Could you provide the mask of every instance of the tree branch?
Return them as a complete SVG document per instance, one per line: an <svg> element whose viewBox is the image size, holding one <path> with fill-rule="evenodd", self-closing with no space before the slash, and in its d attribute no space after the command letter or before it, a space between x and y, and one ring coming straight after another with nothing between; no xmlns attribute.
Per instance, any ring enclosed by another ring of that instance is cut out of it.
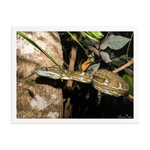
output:
<svg viewBox="0 0 150 150"><path fill-rule="evenodd" d="M76 58L76 44L77 44L75 40L72 38L72 49L70 54L71 58L70 56L69 69L69 71L74 71L74 69ZM67 87L72 87L73 81L67 81ZM77 33L73 33L73 35L76 39L77 37Z"/></svg>
<svg viewBox="0 0 150 150"><path fill-rule="evenodd" d="M117 69L112 72L116 73L126 68L134 63L134 58L132 58L129 62ZM128 99L133 102L133 100L131 100L135 98L131 95L128 95Z"/></svg>
<svg viewBox="0 0 150 150"><path fill-rule="evenodd" d="M134 60L134 58L132 58L129 62L117 69L112 72L116 73L124 69L133 64Z"/></svg>

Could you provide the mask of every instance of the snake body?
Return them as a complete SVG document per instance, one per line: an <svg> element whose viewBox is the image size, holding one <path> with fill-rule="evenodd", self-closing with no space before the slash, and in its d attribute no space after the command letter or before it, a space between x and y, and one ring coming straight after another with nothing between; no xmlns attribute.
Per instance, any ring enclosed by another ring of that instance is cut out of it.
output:
<svg viewBox="0 0 150 150"><path fill-rule="evenodd" d="M58 68L54 66L52 67L41 67L36 69L35 72L38 76L41 76L53 79L57 79L72 80L85 83L91 83L94 88L100 91L109 95L115 96L117 97L127 95L129 88L128 84L117 74L107 70L103 69L101 69L95 72L93 75L85 72L75 71L69 71L65 70L65 71L67 74L67 75L64 73Z"/></svg>

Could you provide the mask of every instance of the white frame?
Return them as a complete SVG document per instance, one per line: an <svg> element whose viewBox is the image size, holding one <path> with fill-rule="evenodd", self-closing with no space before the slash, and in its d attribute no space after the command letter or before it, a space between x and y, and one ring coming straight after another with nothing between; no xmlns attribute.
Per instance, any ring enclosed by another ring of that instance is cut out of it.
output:
<svg viewBox="0 0 150 150"><path fill-rule="evenodd" d="M45 24L24 24L12 24L10 25L11 31L11 83L11 124L64 124L94 124L94 125L101 124L136 124L140 126L141 124L141 25L139 24ZM20 119L16 118L16 61L16 32L18 31L133 31L134 33L134 118L132 119L124 118L126 119L119 119L121 118L115 119Z"/></svg>

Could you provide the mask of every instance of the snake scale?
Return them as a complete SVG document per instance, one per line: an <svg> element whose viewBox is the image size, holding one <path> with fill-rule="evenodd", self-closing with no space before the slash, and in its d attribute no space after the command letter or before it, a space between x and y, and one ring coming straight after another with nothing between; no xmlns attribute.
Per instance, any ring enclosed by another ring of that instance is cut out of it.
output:
<svg viewBox="0 0 150 150"><path fill-rule="evenodd" d="M58 67L52 66L54 67L41 67L36 69L35 72L38 76L47 77L47 78L56 79L72 80L85 83L91 83L94 88L100 91L109 95L115 96L117 97L127 95L129 88L128 84L117 74L107 70L103 69L101 69L95 72L93 75L85 72L75 71L69 71L65 70L65 71L67 74L67 75L61 71Z"/></svg>

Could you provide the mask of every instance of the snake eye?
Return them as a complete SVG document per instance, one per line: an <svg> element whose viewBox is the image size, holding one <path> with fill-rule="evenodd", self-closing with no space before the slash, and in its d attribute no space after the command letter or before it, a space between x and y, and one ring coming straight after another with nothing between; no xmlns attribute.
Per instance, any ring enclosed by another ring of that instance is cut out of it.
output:
<svg viewBox="0 0 150 150"><path fill-rule="evenodd" d="M46 71L49 71L47 70L49 69L45 68Z"/></svg>

